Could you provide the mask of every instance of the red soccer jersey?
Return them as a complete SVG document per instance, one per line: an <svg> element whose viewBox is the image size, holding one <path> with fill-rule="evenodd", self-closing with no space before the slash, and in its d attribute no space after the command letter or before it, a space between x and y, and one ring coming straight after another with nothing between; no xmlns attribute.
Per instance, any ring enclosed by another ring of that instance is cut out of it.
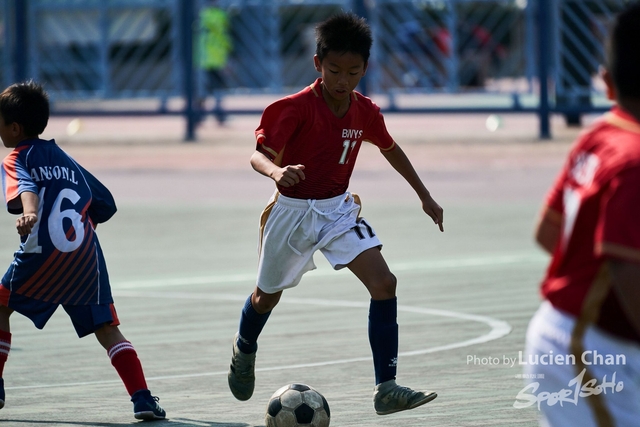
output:
<svg viewBox="0 0 640 427"><path fill-rule="evenodd" d="M324 199L337 196L346 192L362 141L374 144L384 151L395 149L395 144L387 130L379 107L368 98L354 91L350 96L351 102L348 112L341 118L335 116L329 108L322 96L321 78L298 93L279 100L268 106L263 113L259 127L255 132L257 143L257 150L265 154L279 166L304 164L305 180L291 187L278 187L279 191L287 197L306 199Z"/></svg>
<svg viewBox="0 0 640 427"><path fill-rule="evenodd" d="M614 108L578 139L570 152L568 160L547 197L547 220L556 219L561 226L561 236L542 286L542 293L555 307L579 317L582 313L585 298L592 288L606 286L610 276L601 273L605 260L611 257L640 263L640 137L640 123L619 108ZM639 337L628 322L611 288L600 309L598 324L606 330L620 336L640 341Z"/></svg>

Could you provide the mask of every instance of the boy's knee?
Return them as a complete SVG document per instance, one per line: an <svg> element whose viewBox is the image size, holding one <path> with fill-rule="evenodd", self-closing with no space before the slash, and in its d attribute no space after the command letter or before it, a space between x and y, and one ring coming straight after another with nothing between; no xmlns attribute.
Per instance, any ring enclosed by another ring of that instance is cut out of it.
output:
<svg viewBox="0 0 640 427"><path fill-rule="evenodd" d="M269 312L277 305L282 294L282 291L278 292L274 294L268 294L261 291L257 291L259 292L254 292L251 303L255 311L260 314L264 314Z"/></svg>
<svg viewBox="0 0 640 427"><path fill-rule="evenodd" d="M97 339L103 347L107 348L116 343L126 340L122 334L117 326L110 325L105 323L101 328L97 329L94 333Z"/></svg>
<svg viewBox="0 0 640 427"><path fill-rule="evenodd" d="M392 272L388 272L383 275L376 277L375 281L368 287L371 295L373 299L380 300L389 299L395 297L397 284L397 278Z"/></svg>
<svg viewBox="0 0 640 427"><path fill-rule="evenodd" d="M13 310L8 307L0 305L0 330L6 332L10 332L10 317L13 312Z"/></svg>
<svg viewBox="0 0 640 427"><path fill-rule="evenodd" d="M394 294L395 296L395 293L397 285L397 279L396 277L393 273L389 272L381 279L381 286L384 290Z"/></svg>

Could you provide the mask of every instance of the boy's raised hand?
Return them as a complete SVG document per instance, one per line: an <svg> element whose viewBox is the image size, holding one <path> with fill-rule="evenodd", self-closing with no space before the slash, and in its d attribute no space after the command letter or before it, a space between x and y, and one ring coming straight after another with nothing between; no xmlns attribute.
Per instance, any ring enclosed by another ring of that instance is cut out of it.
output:
<svg viewBox="0 0 640 427"><path fill-rule="evenodd" d="M423 202L423 209L426 214L430 216L436 225L438 225L441 232L444 232L443 219L443 208L429 195Z"/></svg>
<svg viewBox="0 0 640 427"><path fill-rule="evenodd" d="M16 221L16 227L18 232L20 236L24 236L30 234L33 227L36 223L38 219L37 215L33 214L27 214L19 217Z"/></svg>
<svg viewBox="0 0 640 427"><path fill-rule="evenodd" d="M30 234L32 229L38 221L38 215L37 215L39 203L39 198L36 193L29 191L23 191L20 195L20 201L22 205L23 215L16 220L16 227L20 236L24 236Z"/></svg>
<svg viewBox="0 0 640 427"><path fill-rule="evenodd" d="M305 175L303 171L306 166L299 164L297 165L288 165L277 169L272 172L271 176L277 184L286 187L290 187L296 184L305 179Z"/></svg>

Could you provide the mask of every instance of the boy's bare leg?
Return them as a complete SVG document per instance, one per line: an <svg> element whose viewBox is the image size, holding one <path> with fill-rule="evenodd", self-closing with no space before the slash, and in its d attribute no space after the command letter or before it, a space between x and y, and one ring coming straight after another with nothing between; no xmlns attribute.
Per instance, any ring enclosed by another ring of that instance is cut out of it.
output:
<svg viewBox="0 0 640 427"><path fill-rule="evenodd" d="M270 312L278 303L282 295L282 291L272 294L268 294L262 291L257 285L251 298L251 302L253 307L258 314L264 314Z"/></svg>
<svg viewBox="0 0 640 427"><path fill-rule="evenodd" d="M395 297L397 279L391 272L379 248L372 248L363 252L354 259L354 260L346 266L358 277L368 290L373 300L387 300Z"/></svg>
<svg viewBox="0 0 640 427"><path fill-rule="evenodd" d="M10 322L9 318L13 312L13 310L5 306L0 305L0 331L10 332Z"/></svg>
<svg viewBox="0 0 640 427"><path fill-rule="evenodd" d="M103 327L95 331L95 335L101 345L107 350L115 344L122 342L127 340L120 331L118 327L105 324Z"/></svg>

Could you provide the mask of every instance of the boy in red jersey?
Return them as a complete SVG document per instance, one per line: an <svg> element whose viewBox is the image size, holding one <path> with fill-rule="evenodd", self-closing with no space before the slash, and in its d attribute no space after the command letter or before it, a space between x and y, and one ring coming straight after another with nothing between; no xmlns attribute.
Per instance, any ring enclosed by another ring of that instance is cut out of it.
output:
<svg viewBox="0 0 640 427"><path fill-rule="evenodd" d="M13 148L3 161L1 170L4 195L9 213L19 214L16 224L21 246L14 254L14 259L0 284L0 409L5 405L4 381L2 375L11 347L10 316L15 311L29 318L41 330L60 304L69 315L79 338L93 333L104 348L132 398L135 419L149 420L165 418L165 412L148 389L140 361L132 344L123 336L118 327L119 323L113 303L106 266L95 229L98 223L107 222L116 211L115 201L108 189L57 146L54 140L46 141L37 137L45 130L49 117L49 105L48 96L40 85L31 81L10 86L0 94L0 136L5 147Z"/></svg>
<svg viewBox="0 0 640 427"><path fill-rule="evenodd" d="M380 110L371 100L354 91L366 71L372 40L371 32L365 20L352 14L344 13L327 20L316 27L317 47L314 64L321 77L302 91L275 102L266 108L256 133L257 147L251 158L251 165L258 172L274 180L278 190L261 216L259 268L256 288L247 300L241 314L239 329L233 341L233 355L228 378L231 391L240 401L251 398L255 383L254 368L258 336L285 289L296 286L304 273L315 268L312 255L319 249L335 269L348 268L361 280L371 295L369 318L369 338L373 355L376 386L374 392L374 406L377 413L383 415L420 406L434 399L437 393L426 391L415 391L395 383L398 346L396 280L381 254L381 243L371 226L359 215L360 207L356 197L346 191L362 141L376 145L384 156L415 190L422 203L423 209L443 231L443 210L433 199L404 153L387 132Z"/></svg>
<svg viewBox="0 0 640 427"><path fill-rule="evenodd" d="M541 378L523 388L514 406L538 405L541 411L541 426L636 426L640 421L640 289L640 57L640 3L636 2L617 16L610 39L607 68L603 74L609 97L618 104L579 138L571 149L566 163L548 195L536 233L536 240L552 257L540 290L545 300L529 324L526 349L527 377Z"/></svg>

